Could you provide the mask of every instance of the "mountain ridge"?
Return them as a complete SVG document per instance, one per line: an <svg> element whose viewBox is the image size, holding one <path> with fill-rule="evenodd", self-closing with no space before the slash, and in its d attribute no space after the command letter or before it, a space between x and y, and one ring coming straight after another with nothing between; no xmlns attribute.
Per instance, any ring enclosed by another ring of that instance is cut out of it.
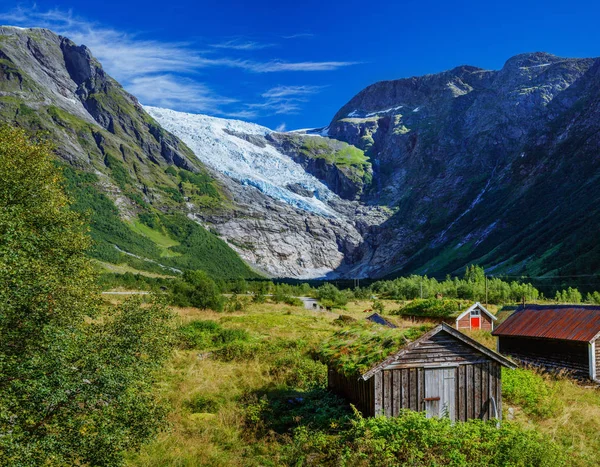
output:
<svg viewBox="0 0 600 467"><path fill-rule="evenodd" d="M282 133L232 121L144 107L109 76L87 48L46 30L0 27L0 120L37 132L46 131L57 144L57 155L70 167L70 185L85 206L100 204L106 217L92 221L92 235L99 243L96 254L104 261L133 263L138 268L155 271L196 267L219 251L229 258L231 270L249 277L254 274L233 252L256 270L278 277L385 277L416 272L439 275L458 271L473 261L498 274L535 274L588 272L599 265L600 252L589 238L597 229L599 191L593 183L598 177L600 60L563 58L539 51L510 57L499 71L463 65L441 73L373 83L342 106L325 130ZM143 259L127 258L117 248ZM202 267L219 271L210 261Z"/></svg>

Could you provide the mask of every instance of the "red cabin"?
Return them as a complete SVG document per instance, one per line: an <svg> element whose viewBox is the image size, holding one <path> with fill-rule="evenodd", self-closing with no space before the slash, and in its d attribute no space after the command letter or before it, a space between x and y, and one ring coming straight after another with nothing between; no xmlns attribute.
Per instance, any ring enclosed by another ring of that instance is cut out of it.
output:
<svg viewBox="0 0 600 467"><path fill-rule="evenodd" d="M463 330L485 330L492 331L494 328L494 322L497 318L492 314L482 305L478 302L477 302L459 315L456 319L456 329Z"/></svg>

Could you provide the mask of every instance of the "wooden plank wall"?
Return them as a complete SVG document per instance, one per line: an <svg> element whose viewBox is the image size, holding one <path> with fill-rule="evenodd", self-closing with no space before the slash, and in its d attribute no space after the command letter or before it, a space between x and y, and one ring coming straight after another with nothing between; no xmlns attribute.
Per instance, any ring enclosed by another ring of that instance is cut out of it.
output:
<svg viewBox="0 0 600 467"><path fill-rule="evenodd" d="M378 414L389 416L397 416L402 408L418 411L426 410L423 400L425 396L425 369L420 367L381 370L366 382L355 377L349 378L338 373L334 369L329 369L329 388L351 401L366 417ZM465 364L455 367L456 374L456 420L465 421L471 418L479 418L487 420L495 417L492 400L493 397L497 407L498 417L501 418L501 369L499 364L493 361L489 361L473 364Z"/></svg>
<svg viewBox="0 0 600 467"><path fill-rule="evenodd" d="M511 355L525 362L554 369L559 369L563 368L574 372L576 376L587 378L589 375L589 356L588 343L584 342L566 341L555 340L506 336L499 336L499 349L500 353Z"/></svg>
<svg viewBox="0 0 600 467"><path fill-rule="evenodd" d="M364 416L375 416L375 378L370 378L367 382L361 379L357 376L346 376L338 372L334 369L330 367L328 370L328 388L335 393L348 399Z"/></svg>

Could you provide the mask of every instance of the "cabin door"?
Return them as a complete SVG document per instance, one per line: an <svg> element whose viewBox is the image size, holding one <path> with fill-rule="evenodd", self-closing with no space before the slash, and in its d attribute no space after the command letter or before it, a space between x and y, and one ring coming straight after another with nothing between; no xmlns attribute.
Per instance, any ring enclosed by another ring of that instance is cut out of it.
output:
<svg viewBox="0 0 600 467"><path fill-rule="evenodd" d="M479 308L471 311L470 318L470 325L471 329L480 329L481 325L481 316Z"/></svg>
<svg viewBox="0 0 600 467"><path fill-rule="evenodd" d="M425 410L427 418L448 416L453 422L456 417L456 367L440 367L436 368L425 368L425 395L424 400Z"/></svg>

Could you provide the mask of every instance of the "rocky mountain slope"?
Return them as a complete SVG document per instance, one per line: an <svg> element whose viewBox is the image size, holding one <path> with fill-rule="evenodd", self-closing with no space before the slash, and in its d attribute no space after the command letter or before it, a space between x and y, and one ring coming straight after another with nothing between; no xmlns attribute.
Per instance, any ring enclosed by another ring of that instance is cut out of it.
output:
<svg viewBox="0 0 600 467"><path fill-rule="evenodd" d="M357 145L372 159L374 183L362 199L366 203L385 203L395 209L395 215L376 229L342 268L345 274L387 275L416 271L439 274L456 271L469 262L480 262L496 273L583 273L598 270L600 255L594 241L598 231L598 203L600 192L597 184L599 157L598 134L600 123L597 107L600 94L599 61L592 59L566 59L543 53L531 53L510 58L501 70L493 71L464 66L439 74L374 84L355 96L335 116L328 129L329 136Z"/></svg>
<svg viewBox="0 0 600 467"><path fill-rule="evenodd" d="M595 241L599 229L600 61L593 59L566 59L543 53L524 54L509 59L500 71L464 66L433 75L375 83L359 93L341 108L325 130L279 133L253 124L142 106L107 75L88 49L46 30L2 27L0 31L0 120L46 134L56 145L77 209L89 212L96 247L92 254L104 263L125 263L137 269L172 275L185 268L204 269L219 277L252 276L258 273L290 277L381 277L419 271L438 276L458 271L471 262L483 263L490 272L514 274L586 274L600 267L600 248Z"/></svg>
<svg viewBox="0 0 600 467"><path fill-rule="evenodd" d="M320 277L337 269L346 255L363 242L370 225L383 222L390 214L383 208L362 206L354 200L370 181L370 164L362 151L343 142L307 135L279 135L257 125L149 108L145 109L114 80L104 72L89 50L47 30L1 27L0 32L0 120L30 129L34 134L44 131L56 146L58 154L67 165L68 186L76 200L75 208L89 212L96 248L92 254L102 262L125 263L137 269L172 275L185 268L204 268L216 276L256 275L239 259L239 255L258 272L277 276ZM162 126L151 115L161 119Z"/></svg>

